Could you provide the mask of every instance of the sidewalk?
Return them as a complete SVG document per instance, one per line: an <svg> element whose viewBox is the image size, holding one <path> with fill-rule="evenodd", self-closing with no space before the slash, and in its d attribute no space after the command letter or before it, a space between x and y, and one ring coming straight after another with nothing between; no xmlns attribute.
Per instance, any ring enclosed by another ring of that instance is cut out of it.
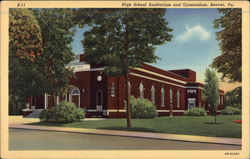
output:
<svg viewBox="0 0 250 159"><path fill-rule="evenodd" d="M94 129L76 128L62 127L42 126L28 125L24 125L25 123L27 124L27 122L23 123L18 123L16 122L9 124L9 128L28 129L33 130L54 131L69 132L74 133L95 134L103 135L120 136L132 137L143 138L157 139L164 140L171 140L180 141L195 142L210 143L217 144L236 145L240 145L241 147L241 139L234 138L214 137L199 136L185 135L175 134L155 133L142 132L126 131L110 130Z"/></svg>

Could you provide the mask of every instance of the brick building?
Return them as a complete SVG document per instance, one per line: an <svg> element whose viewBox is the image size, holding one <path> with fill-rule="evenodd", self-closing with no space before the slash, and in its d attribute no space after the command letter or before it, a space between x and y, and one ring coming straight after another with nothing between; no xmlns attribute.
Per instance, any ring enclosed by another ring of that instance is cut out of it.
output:
<svg viewBox="0 0 250 159"><path fill-rule="evenodd" d="M202 92L203 84L196 82L196 72L189 69L177 70L163 70L143 63L141 68L135 68L130 70L129 79L129 93L137 98L145 98L152 101L156 106L158 112L158 116L169 116L171 111L173 115L183 115L184 111L193 107L203 107L210 113L209 105L204 101L202 99ZM102 72L105 67L89 65L85 63L83 54L76 56L75 60L70 63L67 67L73 67L75 72L76 78L70 79L70 84L74 86L74 88L70 89L66 95L62 97L57 97L57 102L64 100L73 102L78 106L86 109L87 113L87 117L99 116L111 118L121 118L126 116L125 101L125 82L124 77L109 77ZM36 109L43 109L49 107L51 104L51 98L47 94L38 97L34 97L29 101L31 105L36 105ZM224 107L224 93L221 89L218 108L218 114Z"/></svg>

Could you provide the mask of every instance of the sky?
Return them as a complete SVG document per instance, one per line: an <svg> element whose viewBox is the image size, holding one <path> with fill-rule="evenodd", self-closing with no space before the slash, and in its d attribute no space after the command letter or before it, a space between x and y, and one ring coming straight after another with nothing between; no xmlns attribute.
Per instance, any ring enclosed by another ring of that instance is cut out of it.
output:
<svg viewBox="0 0 250 159"><path fill-rule="evenodd" d="M214 29L213 24L214 19L218 18L222 15L216 9L212 8L201 9L197 8L169 8L166 13L164 17L168 22L168 26L174 30L171 33L173 36L172 40L160 46L158 45L155 53L161 59L156 61L158 62L150 65L152 65L165 70L182 69L190 69L196 71L197 81L203 83L204 79L204 75L205 69L209 67L212 62L214 58L220 55L219 43L216 39L216 33L218 30ZM77 54L84 53L81 41L83 38L84 29L78 29L74 37L74 41L72 43L73 52ZM220 82L220 88L226 91L230 90L234 88L240 84L229 84L225 82ZM220 77L220 74L217 75Z"/></svg>

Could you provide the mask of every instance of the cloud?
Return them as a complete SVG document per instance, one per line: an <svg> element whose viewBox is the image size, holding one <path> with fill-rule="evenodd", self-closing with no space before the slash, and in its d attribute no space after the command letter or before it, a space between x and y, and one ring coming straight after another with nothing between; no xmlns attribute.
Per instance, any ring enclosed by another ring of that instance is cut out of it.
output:
<svg viewBox="0 0 250 159"><path fill-rule="evenodd" d="M185 32L184 32L180 35L177 36L176 40L179 41L185 41L195 38L201 40L208 40L210 37L210 32L205 29L201 26L200 25L196 25L192 27L190 27L186 26L185 28Z"/></svg>

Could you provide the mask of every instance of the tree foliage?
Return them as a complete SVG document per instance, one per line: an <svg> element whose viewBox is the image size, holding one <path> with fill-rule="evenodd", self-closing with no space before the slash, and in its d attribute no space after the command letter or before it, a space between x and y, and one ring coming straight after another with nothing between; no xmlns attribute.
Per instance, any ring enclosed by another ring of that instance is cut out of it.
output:
<svg viewBox="0 0 250 159"><path fill-rule="evenodd" d="M221 55L217 57L213 60L212 67L216 68L216 69L223 74L222 78L227 78L232 82L241 82L242 78L242 10L238 8L228 8L224 9L219 9L219 12L223 14L224 15L214 21L214 27L221 30L216 33L217 37L217 41L218 39L220 41L219 46L220 44Z"/></svg>
<svg viewBox="0 0 250 159"><path fill-rule="evenodd" d="M44 49L44 53L39 57L37 61L40 67L40 70L43 74L46 79L46 87L47 93L51 95L54 107L56 103L56 95L58 95L65 91L69 86L69 80L68 78L73 76L73 71L65 66L74 59L74 55L71 49L70 45L73 40L74 31L73 27L74 23L72 19L73 15L73 11L70 9L38 9L40 10L35 10L36 16L39 22L41 28L43 41L42 46Z"/></svg>
<svg viewBox="0 0 250 159"><path fill-rule="evenodd" d="M20 114L21 109L25 107L25 100L27 97L41 94L43 91L43 78L38 70L35 60L38 56L40 56L43 50L42 47L42 39L40 27L32 11L28 9L10 9L9 24L9 114Z"/></svg>
<svg viewBox="0 0 250 159"><path fill-rule="evenodd" d="M83 44L85 53L87 56L87 62L94 64L101 64L105 65L104 73L113 76L125 76L126 86L127 116L128 127L130 127L131 110L130 106L128 90L128 78L129 68L139 67L143 62L152 63L156 61L157 57L154 53L156 45L160 45L172 39L172 35L168 34L173 30L168 27L168 23L164 17L166 9L129 9L93 9L88 18L86 19L92 19L91 28L84 33L84 37Z"/></svg>
<svg viewBox="0 0 250 159"><path fill-rule="evenodd" d="M215 72L216 71L210 70L208 67L205 72L205 82L203 90L203 96L205 101L210 105L212 114L215 115L215 124L216 122L216 114L218 102L219 96L219 82Z"/></svg>
<svg viewBox="0 0 250 159"><path fill-rule="evenodd" d="M155 62L157 58L154 53L155 49L155 45L160 45L167 41L170 41L172 36L168 33L172 30L167 27L168 23L164 18L165 13L165 9L98 9L93 16L94 21L91 30L85 32L85 36L83 42L84 48L87 58L90 63L100 64L101 63L106 65L105 72L112 75L125 75L128 68L139 67L142 62L146 62L151 63Z"/></svg>
<svg viewBox="0 0 250 159"><path fill-rule="evenodd" d="M9 45L11 52L17 56L22 59L28 59L32 61L34 61L36 55L41 55L43 50L42 47L42 38L40 26L39 26L37 21L32 11L28 9L10 9L9 24Z"/></svg>
<svg viewBox="0 0 250 159"><path fill-rule="evenodd" d="M231 91L230 91L225 94L225 106L228 107L226 106L236 107L241 109L242 107L242 87L240 86L238 87L237 87Z"/></svg>

